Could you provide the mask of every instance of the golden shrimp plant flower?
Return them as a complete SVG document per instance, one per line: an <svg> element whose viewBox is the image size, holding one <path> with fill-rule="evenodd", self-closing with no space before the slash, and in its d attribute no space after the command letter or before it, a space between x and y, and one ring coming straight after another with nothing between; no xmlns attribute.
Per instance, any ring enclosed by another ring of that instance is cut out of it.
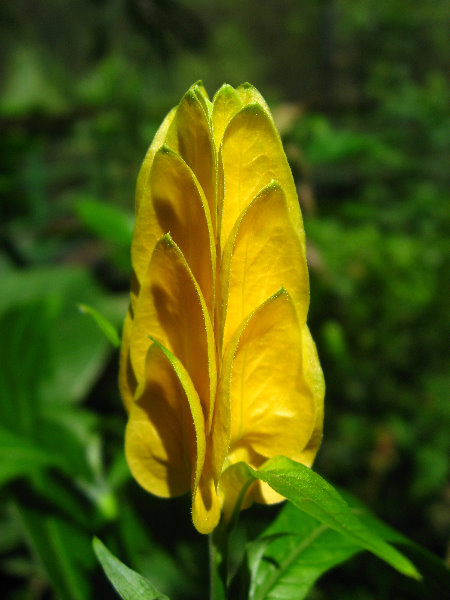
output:
<svg viewBox="0 0 450 600"><path fill-rule="evenodd" d="M248 83L236 88L222 85L211 102L201 83L194 84L162 123L146 155L138 177L136 193L136 220L132 243L132 280L129 310L124 324L119 375L121 394L129 414L125 443L126 458L133 476L143 488L162 498L192 493L192 519L198 531L209 534L218 524L222 510L229 515L242 484L236 464L243 461L256 469L274 455L283 455L311 467L322 437L324 383L316 349L306 324L309 301L309 284L302 219L293 178L269 109L259 92ZM283 499L266 484L256 481L247 493L244 504L277 502Z"/></svg>

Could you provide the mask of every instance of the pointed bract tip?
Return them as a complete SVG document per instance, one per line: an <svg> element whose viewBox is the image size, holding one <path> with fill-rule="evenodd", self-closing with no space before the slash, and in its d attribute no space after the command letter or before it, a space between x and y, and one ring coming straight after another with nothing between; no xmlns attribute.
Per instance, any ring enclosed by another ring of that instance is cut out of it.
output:
<svg viewBox="0 0 450 600"><path fill-rule="evenodd" d="M265 107L261 104L257 102L252 102L248 104L247 104L240 110L238 114L243 112L258 115L262 114L267 115L267 111Z"/></svg>
<svg viewBox="0 0 450 600"><path fill-rule="evenodd" d="M174 244L173 240L171 236L170 232L165 233L160 239L160 242L163 243L168 246L173 246Z"/></svg>
<svg viewBox="0 0 450 600"><path fill-rule="evenodd" d="M194 87L192 87L187 90L182 99L182 101L184 100L190 103L199 102L199 101L197 97L196 91Z"/></svg>
<svg viewBox="0 0 450 600"><path fill-rule="evenodd" d="M282 186L278 180L274 179L272 179L263 190L273 191L274 190L278 190L283 192L283 190Z"/></svg>
<svg viewBox="0 0 450 600"><path fill-rule="evenodd" d="M157 153L168 155L169 154L174 154L174 152L167 144L163 144L159 149Z"/></svg>

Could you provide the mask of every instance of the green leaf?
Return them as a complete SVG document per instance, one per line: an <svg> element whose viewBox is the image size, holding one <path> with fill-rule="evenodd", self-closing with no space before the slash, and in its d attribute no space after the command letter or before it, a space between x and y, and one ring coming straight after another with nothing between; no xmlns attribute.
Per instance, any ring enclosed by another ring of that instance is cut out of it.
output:
<svg viewBox="0 0 450 600"><path fill-rule="evenodd" d="M110 350L106 339L92 319L87 319L77 310L76 302L92 306L114 324L118 325L125 315L128 299L120 297L107 297L86 270L78 268L61 268L54 267L30 269L8 273L2 279L2 293L0 297L0 313L5 321L5 326L1 325L2 335L0 342L0 394L5 396L5 407L11 405L13 413L17 410L16 393L11 392L11 385L22 388L25 383L23 374L33 383L33 391L27 388L26 393L39 391L40 398L48 405L77 403L84 397L94 382L104 364ZM49 307L47 311L37 310L30 326L20 325L19 312L38 301ZM31 356L25 367L23 357L31 355L32 351L37 352L37 360ZM17 318L11 319L11 313L17 313ZM38 377L32 376L29 367ZM31 345L30 336L35 340ZM9 340L15 340L12 345ZM31 405L37 404L32 400Z"/></svg>
<svg viewBox="0 0 450 600"><path fill-rule="evenodd" d="M33 442L27 438L9 431L0 426L0 486L14 479L34 473L38 469L47 468L51 466L61 466L63 460L60 455L51 453L33 444Z"/></svg>
<svg viewBox="0 0 450 600"><path fill-rule="evenodd" d="M261 536L248 545L248 567L250 575L250 586L249 597L253 600L301 600L306 597L315 583L324 573L363 550L364 549L349 538L329 528L288 502ZM351 509L364 524L384 540L395 544L420 567L424 580L420 582L405 579L405 584L410 587L412 596L433 600L439 596L439 589L444 589L450 585L450 573L443 562L378 519L360 502L348 494L344 495Z"/></svg>
<svg viewBox="0 0 450 600"><path fill-rule="evenodd" d="M440 596L441 589L450 589L450 570L444 561L419 544L411 540L382 521L372 514L363 503L349 494L348 492L343 491L341 492L353 511L363 523L380 537L394 545L406 556L413 561L422 576L420 583L410 582L418 587L417 597L433 600Z"/></svg>
<svg viewBox="0 0 450 600"><path fill-rule="evenodd" d="M98 472L93 467L93 459L96 455L95 448L98 443L97 439L99 424L97 415L78 406L62 405L56 411L53 406L44 405L40 413L35 436L38 445L47 451L64 458L66 474L73 478L89 480Z"/></svg>
<svg viewBox="0 0 450 600"><path fill-rule="evenodd" d="M312 517L300 511L293 504L288 503L260 538L249 545L248 558L250 577L250 588L249 597L255 600L285 599L300 600L306 596L316 581L323 573L362 550L360 546L355 544L351 539L332 530Z"/></svg>
<svg viewBox="0 0 450 600"><path fill-rule="evenodd" d="M17 504L16 507L25 530L27 539L34 551L39 557L55 590L57 595L65 600L86 600L92 598L89 583L91 579L89 572L94 565L94 558L87 535L78 527L71 524L64 519L47 512Z"/></svg>
<svg viewBox="0 0 450 600"><path fill-rule="evenodd" d="M94 537L93 542L93 547L96 555L103 568L106 575L111 583L123 600L168 600L168 597L158 591L148 580L125 565L110 552L106 547L98 538Z"/></svg>
<svg viewBox="0 0 450 600"><path fill-rule="evenodd" d="M115 244L130 245L132 236L134 220L132 215L122 210L115 206L92 200L86 199L79 202L76 207L77 214L81 221L99 237L104 240Z"/></svg>
<svg viewBox="0 0 450 600"><path fill-rule="evenodd" d="M118 333L115 327L101 314L95 309L85 304L79 304L78 306L81 312L90 315L94 320L110 342L117 349L120 345L120 338Z"/></svg>
<svg viewBox="0 0 450 600"><path fill-rule="evenodd" d="M48 327L51 319L51 308L49 303L41 300L26 306L12 307L0 316L0 330L2 334L0 338L0 424L6 429L31 438L35 431L35 425L39 409L39 388L50 374L51 369L49 353Z"/></svg>
<svg viewBox="0 0 450 600"><path fill-rule="evenodd" d="M187 597L196 598L200 596L203 588L195 572L197 568L201 575L205 572L205 567L199 562L199 557L204 555L204 539L199 539L195 545L192 539L179 538L175 546L165 547L152 538L149 529L149 524L145 514L136 507L132 501L120 504L120 518L117 524L119 530L121 551L127 558L127 563L132 564L134 569L145 577L149 578L157 589L165 590L166 595L181 598ZM167 518L167 508L160 504L160 508L163 512L160 517L155 516L156 520Z"/></svg>
<svg viewBox="0 0 450 600"><path fill-rule="evenodd" d="M317 520L324 525L334 530L353 541L357 546L370 551L405 575L420 579L420 575L412 563L398 551L383 540L360 521L340 494L326 481L310 469L285 457L280 456L269 460L262 469L255 471L249 467L249 471L252 477L266 482L276 491L288 499L299 509Z"/></svg>

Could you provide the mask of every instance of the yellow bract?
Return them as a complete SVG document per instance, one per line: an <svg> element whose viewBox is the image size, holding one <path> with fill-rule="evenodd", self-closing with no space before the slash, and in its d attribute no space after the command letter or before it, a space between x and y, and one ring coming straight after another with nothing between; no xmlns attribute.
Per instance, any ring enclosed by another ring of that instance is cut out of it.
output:
<svg viewBox="0 0 450 600"><path fill-rule="evenodd" d="M136 222L132 245L132 279L129 310L124 324L119 379L121 393L129 414L125 445L128 463L136 480L147 490L164 498L191 492L193 523L201 533L209 533L218 523L222 511L228 519L244 482L238 463L243 461L258 469L267 459L280 454L311 466L322 438L324 383L316 349L306 324L309 299L309 287L302 219L292 175L267 104L257 90L247 83L235 89L225 84L210 101L201 83L194 84L162 123L148 151L138 177L136 193ZM245 496L243 507L255 502L271 503L283 499L262 482L254 482Z"/></svg>

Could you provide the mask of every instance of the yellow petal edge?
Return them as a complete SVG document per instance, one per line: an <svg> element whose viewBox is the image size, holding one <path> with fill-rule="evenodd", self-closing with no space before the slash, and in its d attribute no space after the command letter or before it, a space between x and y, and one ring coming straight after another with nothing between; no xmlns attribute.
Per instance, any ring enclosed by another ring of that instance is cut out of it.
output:
<svg viewBox="0 0 450 600"><path fill-rule="evenodd" d="M309 284L303 224L295 184L271 113L261 94L248 83L235 88L225 83L210 101L201 81L191 87L163 121L145 157L137 180L135 206L136 220L132 244L132 272L129 309L124 323L119 371L119 387L128 416L125 440L126 458L134 478L146 490L162 498L191 493L193 522L199 533L211 533L222 517L228 520L245 483L238 463L243 461L258 469L271 457L281 454L311 467L322 440L325 386L317 351L306 322L309 303ZM255 502L269 504L284 500L266 484L257 481L248 488L241 509Z"/></svg>

